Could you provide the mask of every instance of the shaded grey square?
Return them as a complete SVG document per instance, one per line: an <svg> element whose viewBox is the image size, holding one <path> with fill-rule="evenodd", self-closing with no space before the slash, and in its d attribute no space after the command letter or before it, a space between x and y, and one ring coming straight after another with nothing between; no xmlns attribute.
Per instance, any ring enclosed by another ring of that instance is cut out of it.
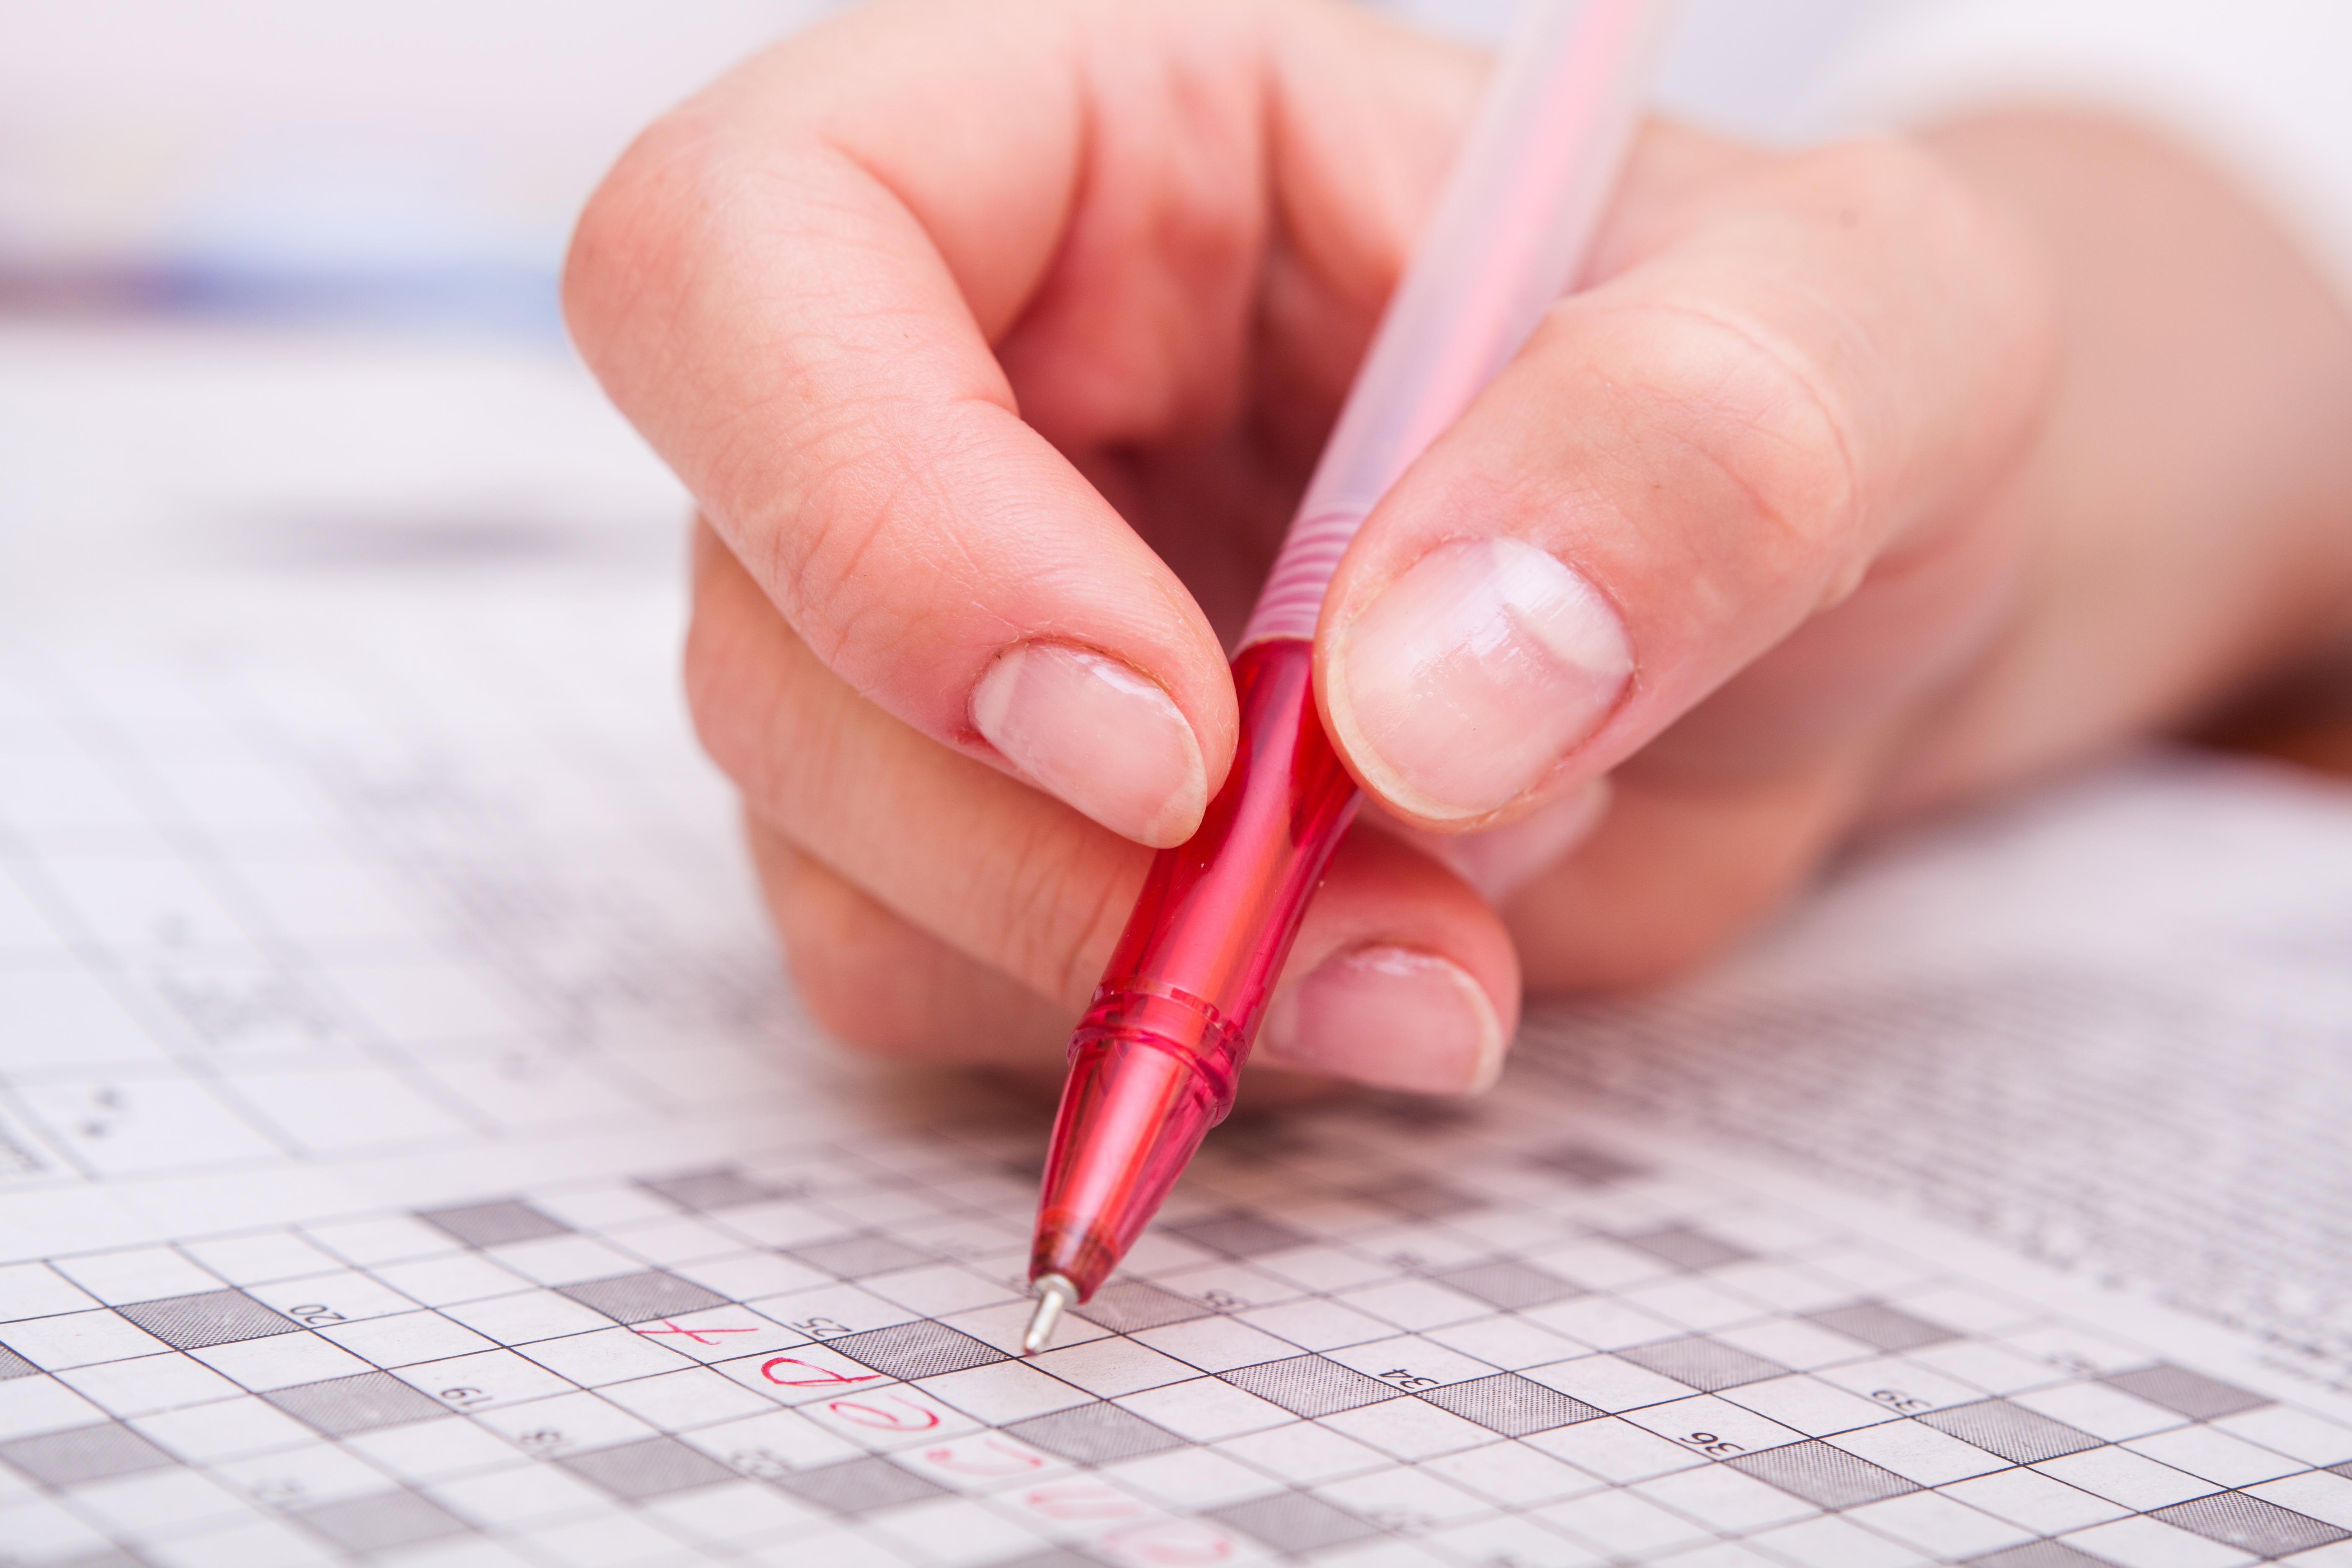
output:
<svg viewBox="0 0 2352 1568"><path fill-rule="evenodd" d="M1009 1359L1006 1353L982 1341L934 1321L918 1321L824 1341L826 1348L850 1357L892 1377L911 1380L961 1371Z"/></svg>
<svg viewBox="0 0 2352 1568"><path fill-rule="evenodd" d="M1051 1548L1045 1552L990 1564L988 1568L1100 1568L1100 1560L1081 1555L1066 1548Z"/></svg>
<svg viewBox="0 0 2352 1568"><path fill-rule="evenodd" d="M658 1270L648 1271L558 1287L559 1293L626 1325L728 1305L728 1299L695 1283Z"/></svg>
<svg viewBox="0 0 2352 1568"><path fill-rule="evenodd" d="M381 1552L466 1531L470 1527L430 1500L415 1492L405 1490L339 1501L300 1510L295 1517L346 1551L357 1552Z"/></svg>
<svg viewBox="0 0 2352 1568"><path fill-rule="evenodd" d="M791 1249L786 1256L841 1279L856 1279L933 1260L932 1253L888 1237L869 1234L852 1236Z"/></svg>
<svg viewBox="0 0 2352 1568"><path fill-rule="evenodd" d="M555 1462L624 1500L638 1500L735 1479L735 1471L673 1436L654 1436L614 1447L562 1457Z"/></svg>
<svg viewBox="0 0 2352 1568"><path fill-rule="evenodd" d="M756 1183L733 1167L716 1167L708 1170L682 1173L661 1178L640 1179L636 1184L686 1209L710 1210L765 1200L777 1194L771 1188Z"/></svg>
<svg viewBox="0 0 2352 1568"><path fill-rule="evenodd" d="M1821 1441L1808 1441L1733 1458L1722 1463L1826 1510L1851 1508L1921 1489L1916 1484L1889 1470Z"/></svg>
<svg viewBox="0 0 2352 1568"><path fill-rule="evenodd" d="M2267 1397L2174 1364L2160 1364L2107 1376L2100 1381L2173 1412L2198 1420L2209 1420L2274 1403Z"/></svg>
<svg viewBox="0 0 2352 1568"><path fill-rule="evenodd" d="M1531 1265L1514 1259L1499 1259L1431 1274L1432 1279L1495 1307L1513 1310L1536 1307L1587 1294L1584 1289Z"/></svg>
<svg viewBox="0 0 2352 1568"><path fill-rule="evenodd" d="M156 1300L117 1307L116 1312L177 1349L187 1350L300 1331L300 1325L233 1289Z"/></svg>
<svg viewBox="0 0 2352 1568"><path fill-rule="evenodd" d="M1968 1560L1968 1568L2115 1568L2111 1563L2055 1541L2041 1540Z"/></svg>
<svg viewBox="0 0 2352 1568"><path fill-rule="evenodd" d="M1308 1354L1230 1370L1220 1375L1228 1383L1303 1417L1314 1418L1401 1396L1400 1389L1318 1355Z"/></svg>
<svg viewBox="0 0 2352 1568"><path fill-rule="evenodd" d="M1419 1398L1507 1436L1517 1437L1600 1417L1606 1413L1517 1373L1504 1373L1420 1392Z"/></svg>
<svg viewBox="0 0 2352 1568"><path fill-rule="evenodd" d="M1240 1211L1233 1212L1165 1228L1171 1234L1230 1258L1245 1258L1312 1243L1313 1238L1280 1222Z"/></svg>
<svg viewBox="0 0 2352 1568"><path fill-rule="evenodd" d="M1885 1352L1900 1352L1959 1338L1955 1331L1876 1301L1864 1301L1802 1315L1810 1321Z"/></svg>
<svg viewBox="0 0 2352 1568"><path fill-rule="evenodd" d="M1394 1181L1359 1190L1354 1195L1361 1201L1381 1205L1412 1217L1422 1219L1441 1219L1488 1206L1485 1201L1463 1193L1442 1183L1416 1177L1401 1177Z"/></svg>
<svg viewBox="0 0 2352 1568"><path fill-rule="evenodd" d="M1104 1288L1091 1301L1075 1310L1075 1315L1106 1329L1123 1333L1213 1316L1215 1310L1197 1300L1141 1281L1121 1281Z"/></svg>
<svg viewBox="0 0 2352 1568"><path fill-rule="evenodd" d="M174 1465L173 1458L137 1432L120 1423L104 1423L0 1443L0 1458L47 1486L62 1488Z"/></svg>
<svg viewBox="0 0 2352 1568"><path fill-rule="evenodd" d="M1115 1405L1101 1402L1013 1423L1001 1429L1007 1435L1076 1463L1104 1464L1150 1455L1186 1446L1185 1440Z"/></svg>
<svg viewBox="0 0 2352 1568"><path fill-rule="evenodd" d="M2237 1491L2224 1491L2150 1511L2150 1517L2264 1558L2277 1558L2352 1538L2351 1531Z"/></svg>
<svg viewBox="0 0 2352 1568"><path fill-rule="evenodd" d="M415 1212L416 1216L468 1246L480 1247L571 1234L570 1226L516 1199Z"/></svg>
<svg viewBox="0 0 2352 1568"><path fill-rule="evenodd" d="M295 1385L262 1394L261 1398L327 1435L338 1436L413 1423L447 1414L446 1407L387 1372L371 1372Z"/></svg>
<svg viewBox="0 0 2352 1568"><path fill-rule="evenodd" d="M1754 1258L1755 1253L1688 1225L1675 1225L1617 1237L1622 1243L1685 1270L1701 1270Z"/></svg>
<svg viewBox="0 0 2352 1568"><path fill-rule="evenodd" d="M930 1499L949 1490L936 1482L898 1467L884 1457L867 1457L770 1477L772 1484L802 1499L840 1513L855 1514Z"/></svg>
<svg viewBox="0 0 2352 1568"><path fill-rule="evenodd" d="M2337 1475L2352 1480L2352 1461L2347 1461L2343 1463L2326 1468L2329 1473Z"/></svg>
<svg viewBox="0 0 2352 1568"><path fill-rule="evenodd" d="M1738 1349L1697 1335L1616 1352L1620 1357L1705 1392L1713 1392L1785 1374L1790 1369Z"/></svg>
<svg viewBox="0 0 2352 1568"><path fill-rule="evenodd" d="M1916 1416L1921 1423L2017 1464L2032 1464L2098 1447L2103 1440L2063 1423L2001 1399L1990 1399Z"/></svg>
<svg viewBox="0 0 2352 1568"><path fill-rule="evenodd" d="M1380 1533L1377 1528L1336 1506L1307 1494L1293 1490L1207 1511L1205 1517L1214 1519L1285 1553L1301 1552L1357 1542Z"/></svg>
<svg viewBox="0 0 2352 1568"><path fill-rule="evenodd" d="M1572 1143L1530 1156L1528 1163L1553 1171L1584 1186L1597 1186L1648 1174L1650 1168L1591 1145Z"/></svg>
<svg viewBox="0 0 2352 1568"><path fill-rule="evenodd" d="M37 1365L4 1345L0 1343L0 1381L37 1374L40 1370Z"/></svg>

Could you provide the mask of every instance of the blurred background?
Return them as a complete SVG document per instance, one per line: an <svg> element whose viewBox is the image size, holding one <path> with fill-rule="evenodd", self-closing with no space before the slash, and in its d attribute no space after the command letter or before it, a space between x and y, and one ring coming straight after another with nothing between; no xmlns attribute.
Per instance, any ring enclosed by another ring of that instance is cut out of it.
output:
<svg viewBox="0 0 2352 1568"><path fill-rule="evenodd" d="M0 628L26 633L89 612L131 582L196 582L210 570L417 567L436 563L670 572L683 494L600 398L563 341L554 291L570 225L596 180L641 126L738 58L838 7L811 0L413 0L398 7L320 5L314 0L0 0ZM1778 141L1801 135L1811 86L1852 35L1900 0L1692 0L1660 91L1671 110L1726 130ZM1494 37L1508 19L1508 0L1402 0L1381 8L1456 37Z"/></svg>

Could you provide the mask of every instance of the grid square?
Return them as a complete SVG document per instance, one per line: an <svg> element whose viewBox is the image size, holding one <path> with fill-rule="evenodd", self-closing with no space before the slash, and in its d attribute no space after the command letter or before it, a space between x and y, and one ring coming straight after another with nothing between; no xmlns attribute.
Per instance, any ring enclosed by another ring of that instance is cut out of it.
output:
<svg viewBox="0 0 2352 1568"><path fill-rule="evenodd" d="M2226 1545L2236 1547L2264 1558L2280 1557L2352 1538L2351 1531L2238 1491L2226 1491L2153 1510L2151 1517Z"/></svg>
<svg viewBox="0 0 2352 1568"><path fill-rule="evenodd" d="M2170 1363L2159 1364L2110 1375L2099 1381L2174 1413L2200 1421L2233 1415L2274 1402L2264 1396Z"/></svg>
<svg viewBox="0 0 2352 1568"><path fill-rule="evenodd" d="M1380 1205L1415 1219L1441 1219L1486 1207L1485 1201L1440 1183L1418 1176L1400 1176L1390 1182L1358 1190L1352 1195L1360 1201Z"/></svg>
<svg viewBox="0 0 2352 1568"><path fill-rule="evenodd" d="M866 1233L834 1238L788 1249L785 1256L824 1272L847 1280L937 1260L933 1253L887 1236Z"/></svg>
<svg viewBox="0 0 2352 1568"><path fill-rule="evenodd" d="M519 1200L502 1200L415 1212L416 1217L470 1247L479 1247L572 1234L572 1227Z"/></svg>
<svg viewBox="0 0 2352 1568"><path fill-rule="evenodd" d="M1230 1258L1241 1259L1310 1244L1313 1238L1280 1222L1243 1211L1235 1210L1166 1228L1171 1234L1205 1249Z"/></svg>
<svg viewBox="0 0 2352 1568"><path fill-rule="evenodd" d="M1399 1396L1398 1388L1319 1355L1309 1354L1233 1369L1221 1374L1225 1381L1300 1416L1313 1418Z"/></svg>
<svg viewBox="0 0 2352 1568"><path fill-rule="evenodd" d="M782 1473L769 1478L771 1483L800 1499L839 1513L858 1514L945 1495L950 1489L897 1465L886 1458L876 1456L842 1461L812 1469Z"/></svg>
<svg viewBox="0 0 2352 1568"><path fill-rule="evenodd" d="M1649 1168L1588 1143L1569 1143L1528 1157L1528 1163L1557 1173L1581 1186L1595 1187L1649 1174Z"/></svg>
<svg viewBox="0 0 2352 1568"><path fill-rule="evenodd" d="M561 1458L556 1461L571 1472L621 1498L634 1501L735 1479L735 1471L674 1437L658 1436Z"/></svg>
<svg viewBox="0 0 2352 1568"><path fill-rule="evenodd" d="M0 1343L0 1381L39 1373L40 1368Z"/></svg>
<svg viewBox="0 0 2352 1568"><path fill-rule="evenodd" d="M1148 1283L1129 1280L1114 1283L1101 1290L1090 1302L1074 1310L1073 1315L1116 1332L1125 1333L1192 1321L1213 1315L1215 1310L1194 1300Z"/></svg>
<svg viewBox="0 0 2352 1568"><path fill-rule="evenodd" d="M345 1551L356 1552L383 1552L467 1531L467 1524L423 1495L404 1490L331 1503L299 1511L294 1517Z"/></svg>
<svg viewBox="0 0 2352 1568"><path fill-rule="evenodd" d="M828 1340L825 1347L893 1377L912 1380L958 1372L1010 1359L1004 1352L939 1322L919 1321Z"/></svg>
<svg viewBox="0 0 2352 1568"><path fill-rule="evenodd" d="M261 1395L271 1405L330 1436L337 1436L407 1424L446 1415L446 1406L387 1372L373 1372L289 1386Z"/></svg>
<svg viewBox="0 0 2352 1568"><path fill-rule="evenodd" d="M1915 1483L1893 1472L1822 1441L1811 1440L1724 1460L1727 1465L1830 1510L1852 1508L1920 1490Z"/></svg>
<svg viewBox="0 0 2352 1568"><path fill-rule="evenodd" d="M1581 1287L1517 1259L1503 1258L1434 1273L1430 1277L1447 1287L1500 1309L1511 1310L1545 1305L1589 1293Z"/></svg>
<svg viewBox="0 0 2352 1568"><path fill-rule="evenodd" d="M2108 1562L2056 1541L2043 1539L1967 1560L1967 1568L2114 1568Z"/></svg>
<svg viewBox="0 0 2352 1568"><path fill-rule="evenodd" d="M766 1200L777 1194L771 1189L753 1181L733 1166L720 1166L703 1170L681 1173L666 1177L640 1179L636 1184L665 1198L682 1208L705 1211Z"/></svg>
<svg viewBox="0 0 2352 1568"><path fill-rule="evenodd" d="M188 1350L298 1331L301 1326L236 1289L221 1289L117 1306L116 1312L176 1349Z"/></svg>
<svg viewBox="0 0 2352 1568"><path fill-rule="evenodd" d="M1677 1268L1694 1272L1728 1264L1754 1260L1756 1253L1686 1224L1676 1224L1618 1237L1619 1241Z"/></svg>
<svg viewBox="0 0 2352 1568"><path fill-rule="evenodd" d="M1281 1552L1290 1554L1355 1542L1380 1533L1376 1527L1331 1504L1302 1492L1286 1492L1208 1511L1207 1516L1257 1540Z"/></svg>
<svg viewBox="0 0 2352 1568"><path fill-rule="evenodd" d="M142 1436L120 1423L108 1423L0 1443L0 1458L48 1487L62 1488L175 1465L172 1456Z"/></svg>
<svg viewBox="0 0 2352 1568"><path fill-rule="evenodd" d="M1073 1462L1100 1465L1159 1453L1184 1446L1184 1440L1129 1411L1105 1402L1016 1422L1001 1429L1007 1436Z"/></svg>
<svg viewBox="0 0 2352 1568"><path fill-rule="evenodd" d="M1927 1414L1917 1417L1923 1424L2017 1464L2032 1464L2098 1447L2102 1439L2006 1400L1993 1399Z"/></svg>
<svg viewBox="0 0 2352 1568"><path fill-rule="evenodd" d="M1502 1435L1516 1437L1600 1417L1605 1413L1543 1384L1508 1372L1422 1392L1419 1398Z"/></svg>
<svg viewBox="0 0 2352 1568"><path fill-rule="evenodd" d="M1958 1339L1957 1331L1875 1300L1865 1300L1836 1308L1802 1314L1802 1318L1885 1352L1899 1352Z"/></svg>
<svg viewBox="0 0 2352 1568"><path fill-rule="evenodd" d="M647 1271L556 1287L558 1293L625 1325L663 1319L730 1304L725 1299L701 1286L661 1270Z"/></svg>
<svg viewBox="0 0 2352 1568"><path fill-rule="evenodd" d="M1617 1356L1706 1393L1786 1375L1789 1369L1737 1348L1699 1335L1620 1350Z"/></svg>

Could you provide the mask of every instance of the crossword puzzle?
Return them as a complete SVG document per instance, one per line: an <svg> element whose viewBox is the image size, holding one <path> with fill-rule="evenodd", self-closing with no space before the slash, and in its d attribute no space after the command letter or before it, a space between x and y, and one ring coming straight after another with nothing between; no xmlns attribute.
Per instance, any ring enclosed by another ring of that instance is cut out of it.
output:
<svg viewBox="0 0 2352 1568"><path fill-rule="evenodd" d="M1279 1560L1567 1568L1613 1561L1842 1568L1960 1560L1999 1568L2216 1568L2268 1558L2335 1568L2352 1560L2352 1430L1768 1207L1656 1173L1590 1143L1515 1154L1470 1131L1358 1106L1238 1136L1205 1160L1126 1270L1037 1358L1017 1359L1031 1136L1024 1128L950 1127L783 1158L17 1265L0 1273L1 1561L53 1568L251 1568L363 1558L413 1565L743 1563L1138 1568ZM1374 1140L1404 1168L1370 1182L1357 1151Z"/></svg>

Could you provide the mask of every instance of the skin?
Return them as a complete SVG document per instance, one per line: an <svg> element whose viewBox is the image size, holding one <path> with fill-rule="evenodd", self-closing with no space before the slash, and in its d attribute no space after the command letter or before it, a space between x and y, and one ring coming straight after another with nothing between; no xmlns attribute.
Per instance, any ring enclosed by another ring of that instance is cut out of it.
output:
<svg viewBox="0 0 2352 1568"><path fill-rule="evenodd" d="M742 790L753 859L807 1005L846 1042L929 1061L1052 1064L1125 919L1150 851L1035 788L974 728L973 689L1004 650L1046 640L1108 655L1159 685L1189 725L1213 788L1234 753L1234 703L1219 638L1237 627L1477 95L1485 61L1334 4L973 2L865 8L761 55L651 128L612 174L583 220L566 278L566 312L587 362L698 500L688 689L704 744ZM1513 537L1580 573L1622 617L1635 674L1600 727L1498 810L1440 820L1359 746L1348 762L1381 810L1344 844L1286 972L1286 985L1368 948L1445 960L1507 1036L1525 989L1585 991L1646 984L1706 961L1786 900L1855 837L2080 763L2134 738L2205 720L2238 695L2352 647L2352 321L2294 244L2230 183L2154 134L2088 116L2019 110L1889 141L1771 154L1660 122L1644 127L1583 284L1370 518L1333 583L1318 640L1318 695L1347 750L1346 639L1381 591L1447 541ZM1319 1071L1409 1088L1466 1088L1372 1021L1339 1038L1268 1041Z"/></svg>

